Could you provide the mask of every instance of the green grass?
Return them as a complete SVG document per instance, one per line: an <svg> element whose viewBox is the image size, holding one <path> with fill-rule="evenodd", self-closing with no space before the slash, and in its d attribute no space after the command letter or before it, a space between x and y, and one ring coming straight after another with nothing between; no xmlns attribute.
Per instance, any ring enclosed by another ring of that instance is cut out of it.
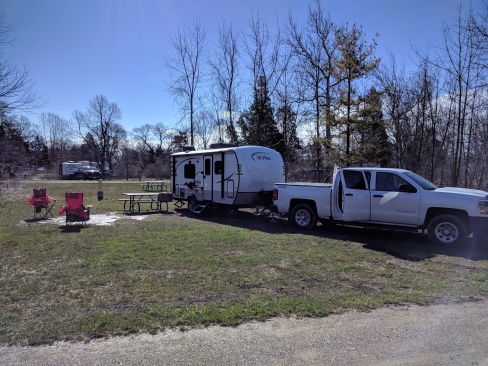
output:
<svg viewBox="0 0 488 366"><path fill-rule="evenodd" d="M263 320L275 316L322 316L354 309L367 310L391 304L418 304L485 299L488 295L488 246L471 243L460 249L433 247L422 234L346 227L320 227L307 233L290 229L283 219L272 223L268 217L254 216L249 210L236 215L214 212L204 217L192 217L170 205L170 213L149 214L141 221L123 214L120 201L123 192L141 190L140 182L103 182L104 200L97 201L98 183L17 181L4 183L0 192L0 344L39 344L62 340L87 340L92 338L143 332L153 333L168 327L182 328L212 324L235 325L252 320ZM66 229L65 225L31 221L32 209L26 202L34 187L46 186L49 196L58 198L55 216L62 205L65 191L84 191L86 204L93 204L92 215L117 214L121 218L110 226L89 225L85 228Z"/></svg>

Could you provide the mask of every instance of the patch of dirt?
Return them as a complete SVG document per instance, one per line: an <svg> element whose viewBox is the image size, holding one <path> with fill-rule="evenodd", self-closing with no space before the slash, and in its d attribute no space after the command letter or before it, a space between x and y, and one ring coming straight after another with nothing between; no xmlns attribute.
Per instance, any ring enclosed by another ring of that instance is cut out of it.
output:
<svg viewBox="0 0 488 366"><path fill-rule="evenodd" d="M94 214L90 215L90 220L88 221L88 225L103 226L109 226L121 219L142 220L146 219L149 216L145 215L136 215L132 216L124 215L119 215L116 213L110 213L106 214ZM61 217L57 217L46 219L28 219L21 221L18 226L23 226L37 224L47 224L64 225L66 220L64 216L59 216Z"/></svg>

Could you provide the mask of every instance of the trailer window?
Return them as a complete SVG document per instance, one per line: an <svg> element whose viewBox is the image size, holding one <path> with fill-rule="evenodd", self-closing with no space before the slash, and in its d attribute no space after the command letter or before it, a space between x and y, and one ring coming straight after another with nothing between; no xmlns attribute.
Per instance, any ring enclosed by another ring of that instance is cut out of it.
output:
<svg viewBox="0 0 488 366"><path fill-rule="evenodd" d="M211 174L211 160L209 159L205 159L205 163L204 174L207 176Z"/></svg>
<svg viewBox="0 0 488 366"><path fill-rule="evenodd" d="M184 178L187 179L194 179L195 177L196 167L195 169L195 164L194 164L190 162L184 166Z"/></svg>
<svg viewBox="0 0 488 366"><path fill-rule="evenodd" d="M214 170L215 174L219 174L218 175L222 174L223 168L223 166L222 161L215 161L215 166Z"/></svg>

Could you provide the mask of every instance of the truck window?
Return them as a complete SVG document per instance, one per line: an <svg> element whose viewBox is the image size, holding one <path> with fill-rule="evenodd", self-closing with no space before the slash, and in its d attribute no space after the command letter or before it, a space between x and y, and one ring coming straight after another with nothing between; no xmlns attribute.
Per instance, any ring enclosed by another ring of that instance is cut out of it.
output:
<svg viewBox="0 0 488 366"><path fill-rule="evenodd" d="M429 190L434 190L438 187L423 177L420 176L412 172L408 172L404 173L407 177L411 179L420 186L424 189Z"/></svg>
<svg viewBox="0 0 488 366"><path fill-rule="evenodd" d="M393 173L387 172L376 172L376 190L383 191L394 191L399 192L400 190L399 188L401 184L408 184L408 182L398 175Z"/></svg>
<svg viewBox="0 0 488 366"><path fill-rule="evenodd" d="M346 187L350 189L353 189L366 190L366 185L363 173L360 171L348 170L344 170L343 173L344 178Z"/></svg>
<svg viewBox="0 0 488 366"><path fill-rule="evenodd" d="M187 179L194 179L195 177L196 167L195 169L195 164L194 164L190 162L184 166L184 178Z"/></svg>

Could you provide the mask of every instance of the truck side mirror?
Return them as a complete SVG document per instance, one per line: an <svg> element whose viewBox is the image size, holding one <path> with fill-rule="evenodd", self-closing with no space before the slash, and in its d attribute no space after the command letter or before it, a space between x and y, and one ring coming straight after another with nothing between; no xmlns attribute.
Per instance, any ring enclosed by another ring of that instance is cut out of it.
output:
<svg viewBox="0 0 488 366"><path fill-rule="evenodd" d="M417 189L413 186L411 184L405 183L404 184L400 184L399 189L400 192L411 193L416 193L417 191Z"/></svg>

